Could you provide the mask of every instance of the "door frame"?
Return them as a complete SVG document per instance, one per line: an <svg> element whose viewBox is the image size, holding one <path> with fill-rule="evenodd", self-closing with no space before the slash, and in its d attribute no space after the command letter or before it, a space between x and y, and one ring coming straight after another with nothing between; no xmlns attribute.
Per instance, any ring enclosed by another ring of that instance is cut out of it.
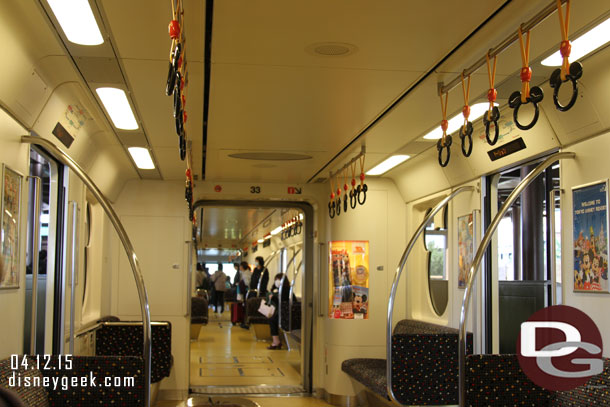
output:
<svg viewBox="0 0 610 407"><path fill-rule="evenodd" d="M302 352L301 375L303 387L307 393L312 393L313 379L312 381L313 367L313 360L312 356L313 342L313 310L314 292L313 290L314 282L314 208L310 203L302 201L275 201L267 200L263 201L253 200L210 200L202 199L196 201L193 206L195 210L202 207L216 206L246 208L258 207L259 208L283 208L300 209L304 214L303 264L304 269L303 278L303 306L304 311L302 327L302 339L301 350Z"/></svg>

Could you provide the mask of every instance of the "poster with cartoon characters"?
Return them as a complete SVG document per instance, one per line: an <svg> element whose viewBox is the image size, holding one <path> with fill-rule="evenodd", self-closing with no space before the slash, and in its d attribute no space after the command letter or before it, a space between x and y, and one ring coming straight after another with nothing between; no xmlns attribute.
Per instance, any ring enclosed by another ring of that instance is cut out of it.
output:
<svg viewBox="0 0 610 407"><path fill-rule="evenodd" d="M573 188L572 192L573 204L573 237L574 259L574 291L593 292L599 292L608 293L608 242L607 238L608 224L607 204L608 200L608 180Z"/></svg>
<svg viewBox="0 0 610 407"><path fill-rule="evenodd" d="M474 253L473 222L473 213L464 216L458 217L458 288L462 289L466 287L466 282L468 273L472 264Z"/></svg>
<svg viewBox="0 0 610 407"><path fill-rule="evenodd" d="M329 245L329 319L368 319L369 305L369 241L331 241Z"/></svg>
<svg viewBox="0 0 610 407"><path fill-rule="evenodd" d="M2 178L2 201L0 217L1 221L0 236L0 288L18 288L20 277L19 273L20 255L19 245L20 237L20 213L22 176L8 167L3 165Z"/></svg>

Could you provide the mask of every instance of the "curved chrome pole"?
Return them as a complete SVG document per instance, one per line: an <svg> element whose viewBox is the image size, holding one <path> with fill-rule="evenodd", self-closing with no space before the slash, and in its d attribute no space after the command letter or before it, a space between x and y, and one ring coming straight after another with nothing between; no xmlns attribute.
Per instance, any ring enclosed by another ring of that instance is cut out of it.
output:
<svg viewBox="0 0 610 407"><path fill-rule="evenodd" d="M22 136L21 141L24 143L38 145L46 149L57 159L67 166L79 177L92 193L101 205L114 227L124 248L130 263L138 292L143 323L143 351L145 383L144 394L145 406L150 407L151 359L151 326L149 305L147 293L138 259L136 255L132 244L117 214L108 200L92 180L80 166L77 162L51 142L41 137L29 136Z"/></svg>
<svg viewBox="0 0 610 407"><path fill-rule="evenodd" d="M293 263L296 261L296 257L301 251L300 247L298 250L295 247L293 255L290 260L287 261L286 266L283 271L283 275L280 283L280 287L278 291L278 317L281 326L282 316L282 292L284 283L287 277L287 273L291 263ZM290 325L289 328L290 331ZM289 311L290 313L290 308Z"/></svg>
<svg viewBox="0 0 610 407"><path fill-rule="evenodd" d="M471 289L476 277L480 263L502 218L515 201L529 184L534 180L547 168L559 159L574 158L575 154L571 152L559 152L548 157L526 176L517 186L508 197L488 227L480 243L468 274L467 284L465 290L461 311L459 331L459 402L460 407L465 407L466 383L466 358L466 351L465 330L468 308L471 296Z"/></svg>
<svg viewBox="0 0 610 407"><path fill-rule="evenodd" d="M386 358L387 392L393 402L397 404L402 405L396 398L392 389L392 334L392 324L394 303L397 290L401 275L411 251L419 237L431 219L451 201L454 197L463 192L471 192L475 190L475 186L464 186L455 190L441 201L426 215L409 242L402 256L396 271L393 282L388 304L388 309L386 329Z"/></svg>

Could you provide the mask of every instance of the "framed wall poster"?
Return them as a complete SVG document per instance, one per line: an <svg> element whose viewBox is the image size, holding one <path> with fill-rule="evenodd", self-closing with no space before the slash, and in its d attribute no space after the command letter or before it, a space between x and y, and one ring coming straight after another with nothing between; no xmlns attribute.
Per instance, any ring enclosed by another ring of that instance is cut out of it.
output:
<svg viewBox="0 0 610 407"><path fill-rule="evenodd" d="M458 218L458 229L457 227L458 235L458 288L463 289L466 287L467 276L473 261L474 253L474 245L473 230L474 226L473 217L473 213L459 217Z"/></svg>
<svg viewBox="0 0 610 407"><path fill-rule="evenodd" d="M330 241L329 246L329 319L368 319L369 309L369 241Z"/></svg>
<svg viewBox="0 0 610 407"><path fill-rule="evenodd" d="M20 279L19 267L20 261L20 212L22 185L23 176L10 168L3 164L2 169L2 189L0 235L0 289L5 289L18 288Z"/></svg>
<svg viewBox="0 0 610 407"><path fill-rule="evenodd" d="M572 188L573 212L573 242L574 264L574 291L585 292L595 292L608 293L608 241L607 237L608 225L608 179Z"/></svg>

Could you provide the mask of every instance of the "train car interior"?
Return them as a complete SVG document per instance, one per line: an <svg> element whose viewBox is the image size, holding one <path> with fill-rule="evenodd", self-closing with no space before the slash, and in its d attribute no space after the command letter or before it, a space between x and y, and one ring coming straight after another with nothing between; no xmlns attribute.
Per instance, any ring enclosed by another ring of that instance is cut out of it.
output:
<svg viewBox="0 0 610 407"><path fill-rule="evenodd" d="M610 143L610 3L606 0L477 0L422 2L410 0L340 0L299 2L275 0L0 0L0 32L5 56L0 69L0 406L276 407L491 406L610 406L610 285L608 281Z"/></svg>

